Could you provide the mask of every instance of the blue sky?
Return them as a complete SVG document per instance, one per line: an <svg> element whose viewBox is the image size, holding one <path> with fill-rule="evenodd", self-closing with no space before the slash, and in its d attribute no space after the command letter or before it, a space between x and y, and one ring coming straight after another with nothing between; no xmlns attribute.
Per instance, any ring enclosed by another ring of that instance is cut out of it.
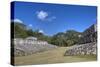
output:
<svg viewBox="0 0 100 67"><path fill-rule="evenodd" d="M72 30L76 30L77 31L82 32L87 28L93 24L95 23L97 16L97 7L95 6L87 6L73 5L55 4L38 3L25 2L14 2L14 17L10 19L12 20L17 21L19 21L21 23L23 23L34 30L39 29L39 31L47 35L53 35L59 32L64 32L70 29ZM13 11L12 14L13 16Z"/></svg>

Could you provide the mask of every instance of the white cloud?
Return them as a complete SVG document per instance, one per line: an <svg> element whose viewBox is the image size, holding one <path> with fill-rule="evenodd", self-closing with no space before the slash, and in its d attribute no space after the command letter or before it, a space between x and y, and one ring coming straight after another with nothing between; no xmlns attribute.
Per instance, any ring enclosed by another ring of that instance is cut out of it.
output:
<svg viewBox="0 0 100 67"><path fill-rule="evenodd" d="M12 20L12 22L23 23L23 21L19 19L16 19Z"/></svg>
<svg viewBox="0 0 100 67"><path fill-rule="evenodd" d="M55 15L54 17L53 15L52 19L56 19Z"/></svg>
<svg viewBox="0 0 100 67"><path fill-rule="evenodd" d="M37 14L37 18L43 21L51 21L57 18L54 16L49 15L49 13L45 11L41 10L42 11L37 11L36 14Z"/></svg>
<svg viewBox="0 0 100 67"><path fill-rule="evenodd" d="M32 27L34 25L30 24L29 23L29 27Z"/></svg>
<svg viewBox="0 0 100 67"><path fill-rule="evenodd" d="M43 30L39 30L40 33L44 33L44 31Z"/></svg>
<svg viewBox="0 0 100 67"><path fill-rule="evenodd" d="M48 21L51 21L57 18L55 16L51 16L53 17L48 18Z"/></svg>
<svg viewBox="0 0 100 67"><path fill-rule="evenodd" d="M44 11L40 10L42 11L38 11L37 14L37 18L41 20L45 20L48 16L48 13Z"/></svg>

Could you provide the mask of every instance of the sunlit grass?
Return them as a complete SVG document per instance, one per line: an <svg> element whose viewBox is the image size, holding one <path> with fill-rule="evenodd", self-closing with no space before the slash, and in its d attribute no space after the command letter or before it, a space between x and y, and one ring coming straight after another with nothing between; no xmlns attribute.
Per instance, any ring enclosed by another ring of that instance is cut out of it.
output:
<svg viewBox="0 0 100 67"><path fill-rule="evenodd" d="M95 55L91 55L79 56L64 56L65 50L66 52L67 47L58 47L58 48L47 51L42 52L30 55L29 56L15 57L15 65L23 65L36 64L45 64L58 63L64 63L67 62L65 63L78 62L91 61L96 61L97 59Z"/></svg>

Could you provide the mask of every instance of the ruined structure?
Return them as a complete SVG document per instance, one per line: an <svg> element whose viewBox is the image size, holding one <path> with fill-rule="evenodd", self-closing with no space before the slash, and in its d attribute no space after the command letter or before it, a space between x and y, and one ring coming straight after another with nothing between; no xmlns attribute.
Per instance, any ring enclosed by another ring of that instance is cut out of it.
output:
<svg viewBox="0 0 100 67"><path fill-rule="evenodd" d="M80 40L80 44L75 44L77 45L72 46L68 49L67 50L65 53L65 55L90 55L91 54L96 55L97 53L97 24L93 24L93 25L86 29L82 34L82 36Z"/></svg>
<svg viewBox="0 0 100 67"><path fill-rule="evenodd" d="M83 32L82 36L83 40L82 38L83 42L84 43L96 42L97 40L97 24L94 24L91 26Z"/></svg>
<svg viewBox="0 0 100 67"><path fill-rule="evenodd" d="M94 43L89 43L78 45L71 46L69 49L68 48L65 54L67 56L71 55L69 56L77 55L96 55L97 53L97 43L93 42Z"/></svg>
<svg viewBox="0 0 100 67"><path fill-rule="evenodd" d="M19 38L15 38L14 41L14 56L23 56L28 55L39 52L51 49L58 47L50 44L47 43L49 42L43 41L38 40L36 37L29 37L25 39Z"/></svg>

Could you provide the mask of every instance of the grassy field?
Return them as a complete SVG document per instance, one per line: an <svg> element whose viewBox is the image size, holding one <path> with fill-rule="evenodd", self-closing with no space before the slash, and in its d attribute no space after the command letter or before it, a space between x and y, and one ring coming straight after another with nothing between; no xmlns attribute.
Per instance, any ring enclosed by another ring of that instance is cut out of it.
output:
<svg viewBox="0 0 100 67"><path fill-rule="evenodd" d="M47 51L34 54L28 56L16 57L15 58L15 65L24 65L37 64L45 64L58 63L64 63L67 62L65 63L75 62L79 62L92 61L96 61L96 59L97 61L96 56L64 56L65 50L66 52L67 47L61 47L51 50Z"/></svg>

